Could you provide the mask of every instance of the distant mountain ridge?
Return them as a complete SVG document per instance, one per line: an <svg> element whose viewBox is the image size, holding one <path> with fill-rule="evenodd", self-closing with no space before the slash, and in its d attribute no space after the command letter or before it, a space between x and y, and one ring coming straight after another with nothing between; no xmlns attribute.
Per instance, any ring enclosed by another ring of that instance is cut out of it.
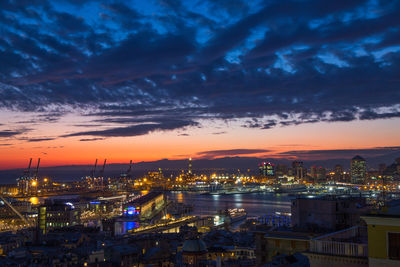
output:
<svg viewBox="0 0 400 267"><path fill-rule="evenodd" d="M250 169L251 173L257 173L258 164L263 161L270 161L276 164L286 164L290 166L293 160L278 158L269 158L269 159L253 157L225 157L213 159L203 159L193 160L193 171L204 171L237 171L238 169L243 173ZM70 181L77 180L88 175L93 167L92 165L65 165L63 166L43 167L39 169L39 176L42 177L48 176L53 178L57 181ZM155 171L161 168L164 172L166 176L176 173L181 170L187 170L188 166L188 160L174 160L162 159L162 160L146 162L139 162L134 164L132 174L139 177L143 175L148 171ZM337 159L315 160L302 160L307 168L313 165L322 166L328 168L332 168L337 164L341 164L345 170L349 168L351 158L341 158ZM377 168L378 164L383 163L388 165L393 163L396 158L400 157L400 151L396 151L379 157L364 157L367 161L368 168ZM0 184L15 183L17 177L22 176L23 169L0 170ZM105 171L105 175L109 177L115 177L127 171L130 163L114 163L106 166ZM99 166L96 171L99 171Z"/></svg>

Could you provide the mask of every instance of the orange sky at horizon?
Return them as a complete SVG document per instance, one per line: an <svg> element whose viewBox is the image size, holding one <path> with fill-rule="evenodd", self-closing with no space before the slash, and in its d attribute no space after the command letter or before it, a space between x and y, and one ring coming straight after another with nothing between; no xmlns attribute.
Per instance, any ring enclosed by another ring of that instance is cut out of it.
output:
<svg viewBox="0 0 400 267"><path fill-rule="evenodd" d="M329 123L325 122L273 128L265 130L241 127L241 123L237 121L227 123L219 121L203 122L201 127L194 127L178 130L153 132L146 135L130 137L110 137L103 140L84 142L79 140L83 138L94 138L90 136L76 137L59 137L53 140L38 142L28 142L21 139L10 139L6 141L12 145L0 146L0 170L27 167L29 158L33 158L33 166L37 158L41 157L41 166L74 165L92 165L97 157L101 162L106 157L108 163L128 163L131 159L135 162L165 159L182 159L190 157L194 159L201 157L196 153L205 151L239 149L261 149L270 150L272 152L237 155L241 156L265 156L273 158L278 153L286 151L299 150L344 149L363 149L368 148L396 146L400 145L398 134L400 119L382 119L373 121L334 122ZM29 133L41 136L59 136L73 129L60 127L52 129L54 125L49 123Z"/></svg>

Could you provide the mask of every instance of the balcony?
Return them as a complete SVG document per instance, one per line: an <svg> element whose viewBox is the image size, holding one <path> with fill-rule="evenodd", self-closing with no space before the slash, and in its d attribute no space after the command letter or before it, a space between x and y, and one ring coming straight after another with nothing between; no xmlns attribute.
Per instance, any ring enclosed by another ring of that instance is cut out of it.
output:
<svg viewBox="0 0 400 267"><path fill-rule="evenodd" d="M338 256L359 257L368 257L368 247L367 242L365 237L361 234L363 229L358 226L355 226L350 228L339 231L318 237L310 241L310 252L313 253L321 254Z"/></svg>

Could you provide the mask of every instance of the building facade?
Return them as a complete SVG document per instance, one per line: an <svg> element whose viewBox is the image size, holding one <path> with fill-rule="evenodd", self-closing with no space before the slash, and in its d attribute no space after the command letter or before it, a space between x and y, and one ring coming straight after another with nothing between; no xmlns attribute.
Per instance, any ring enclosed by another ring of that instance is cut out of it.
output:
<svg viewBox="0 0 400 267"><path fill-rule="evenodd" d="M386 266L389 267L400 266L400 214L381 214L370 214L362 217L366 222L368 226L368 259L370 267Z"/></svg>
<svg viewBox="0 0 400 267"><path fill-rule="evenodd" d="M356 155L353 159L352 157L350 169L351 183L356 184L364 184L367 178L367 169L366 160L360 156Z"/></svg>
<svg viewBox="0 0 400 267"><path fill-rule="evenodd" d="M360 222L360 215L366 213L368 209L364 198L356 197L344 197L326 196L324 197L300 197L292 200L291 211L292 216L291 217L292 227L303 230L323 230L334 231L347 228L356 225Z"/></svg>
<svg viewBox="0 0 400 267"><path fill-rule="evenodd" d="M79 224L79 211L70 203L64 203L49 201L38 208L38 229L41 234L46 234L50 230L60 228L73 226Z"/></svg>

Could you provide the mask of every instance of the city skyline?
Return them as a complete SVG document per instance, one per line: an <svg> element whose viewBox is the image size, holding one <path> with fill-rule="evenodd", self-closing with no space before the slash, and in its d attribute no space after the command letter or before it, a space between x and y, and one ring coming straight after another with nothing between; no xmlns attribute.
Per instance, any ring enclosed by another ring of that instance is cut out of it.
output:
<svg viewBox="0 0 400 267"><path fill-rule="evenodd" d="M281 2L248 1L140 1L66 1L1 1L0 6L0 28L4 38L0 41L0 170L26 167L29 158L41 158L43 166L79 164L90 165L97 158L107 158L109 163L152 161L163 159L209 159L234 156L296 160L351 158L358 154L364 157L376 157L398 152L400 148L398 133L400 129L400 83L397 76L400 72L399 3L395 1L292 1Z"/></svg>

